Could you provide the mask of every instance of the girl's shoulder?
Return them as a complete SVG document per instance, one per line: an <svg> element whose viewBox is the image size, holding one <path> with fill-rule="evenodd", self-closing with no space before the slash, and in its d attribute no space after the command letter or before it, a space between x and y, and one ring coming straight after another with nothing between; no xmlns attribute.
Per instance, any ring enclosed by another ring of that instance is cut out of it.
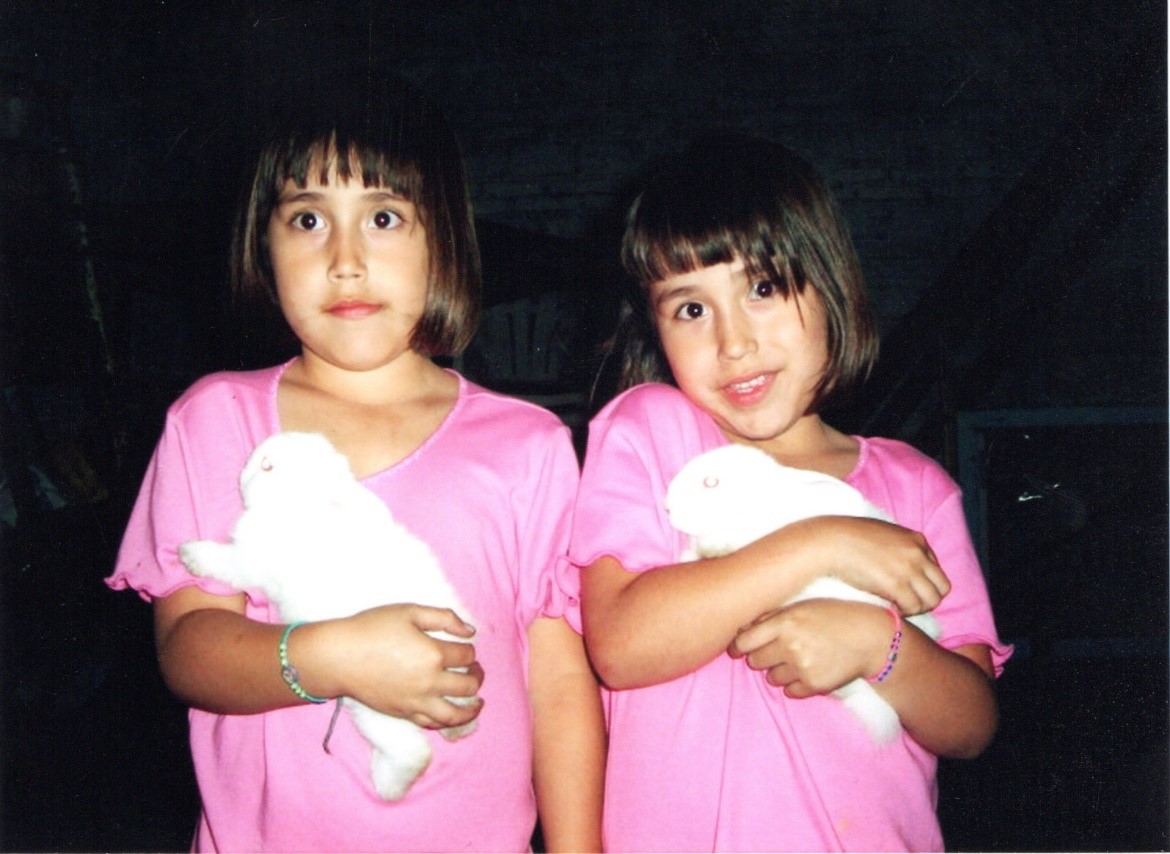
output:
<svg viewBox="0 0 1170 854"><path fill-rule="evenodd" d="M673 475L693 456L724 444L728 441L712 418L675 387L658 383L646 383L625 391L602 408L590 423L586 465L595 468L598 460L609 457L623 461L631 452L668 477Z"/></svg>
<svg viewBox="0 0 1170 854"><path fill-rule="evenodd" d="M663 417L696 417L703 413L676 387L661 383L643 383L621 393L599 410L593 420L598 421L659 419Z"/></svg>
<svg viewBox="0 0 1170 854"><path fill-rule="evenodd" d="M875 495L887 495L887 502L876 501L879 505L904 506L908 503L922 504L924 508L936 506L943 501L959 493L959 486L943 466L937 461L913 446L903 441L879 437L855 437L861 442L858 463L845 481L856 487L873 500Z"/></svg>
<svg viewBox="0 0 1170 854"><path fill-rule="evenodd" d="M268 417L274 414L277 384L287 364L274 367L247 371L221 371L206 375L193 382L168 408L168 417L172 419L187 420L204 416L215 417L218 412L220 418L228 412L245 411Z"/></svg>
<svg viewBox="0 0 1170 854"><path fill-rule="evenodd" d="M513 436L526 435L559 434L568 430L563 421L552 411L533 402L505 393L494 391L456 374L460 381L459 399L453 414L453 420L465 428L492 433L500 431Z"/></svg>

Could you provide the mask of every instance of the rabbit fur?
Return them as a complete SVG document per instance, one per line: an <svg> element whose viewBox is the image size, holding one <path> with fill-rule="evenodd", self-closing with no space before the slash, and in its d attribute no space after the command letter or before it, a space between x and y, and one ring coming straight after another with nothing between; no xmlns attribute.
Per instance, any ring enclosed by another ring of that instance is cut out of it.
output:
<svg viewBox="0 0 1170 854"><path fill-rule="evenodd" d="M386 505L354 478L346 458L320 433L282 432L267 438L254 449L240 475L240 487L245 509L234 525L230 544L204 540L186 542L179 547L179 557L192 574L215 578L241 590L258 590L277 606L283 621L315 621L345 617L376 606L407 602L450 608L466 620L467 613L428 546L395 521ZM430 762L432 751L423 730L410 721L386 715L347 697L341 699L356 727L372 745L371 774L376 791L384 800L399 800ZM452 741L475 729L475 722L440 731ZM461 706L474 702L474 698L448 698ZM437 631L434 635L450 640L463 640Z"/></svg>
<svg viewBox="0 0 1170 854"><path fill-rule="evenodd" d="M666 507L672 525L691 539L683 555L684 561L730 553L789 523L821 515L846 515L892 520L851 485L828 475L784 466L759 448L735 443L706 452L690 460L667 486ZM856 679L833 692L862 723L877 746L893 740L902 729L896 711L863 679ZM890 606L888 602L827 575L813 581L785 604L816 598L833 598ZM907 618L933 639L940 635L937 620L929 613Z"/></svg>

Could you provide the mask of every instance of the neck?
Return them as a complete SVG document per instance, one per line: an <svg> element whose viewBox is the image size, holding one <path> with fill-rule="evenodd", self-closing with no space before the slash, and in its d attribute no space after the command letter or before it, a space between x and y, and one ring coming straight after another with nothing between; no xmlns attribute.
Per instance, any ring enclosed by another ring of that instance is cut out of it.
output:
<svg viewBox="0 0 1170 854"><path fill-rule="evenodd" d="M428 359L410 350L390 363L365 370L354 370L338 367L310 353L304 353L286 372L287 380L326 395L357 404L378 406L405 403L432 393L436 387L449 379L449 375Z"/></svg>
<svg viewBox="0 0 1170 854"><path fill-rule="evenodd" d="M782 434L769 440L751 443L765 451L782 464L795 468L817 471L840 478L848 474L855 466L859 447L856 440L828 425L815 413L803 417Z"/></svg>

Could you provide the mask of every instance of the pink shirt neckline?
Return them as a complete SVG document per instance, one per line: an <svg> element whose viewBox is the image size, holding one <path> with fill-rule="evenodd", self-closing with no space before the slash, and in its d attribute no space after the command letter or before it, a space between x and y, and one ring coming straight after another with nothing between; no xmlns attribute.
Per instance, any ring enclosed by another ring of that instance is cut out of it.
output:
<svg viewBox="0 0 1170 854"><path fill-rule="evenodd" d="M359 479L361 483L367 485L406 468L426 452L429 447L441 439L462 409L467 396L467 381L460 373L443 367L444 371L455 378L458 385L456 398L451 408L442 419L436 429L412 451L400 460L380 470L371 473ZM265 403L268 418L273 427L273 432L280 432L284 430L279 414L278 395L280 382L287 370L301 357L295 356L278 366L273 373Z"/></svg>

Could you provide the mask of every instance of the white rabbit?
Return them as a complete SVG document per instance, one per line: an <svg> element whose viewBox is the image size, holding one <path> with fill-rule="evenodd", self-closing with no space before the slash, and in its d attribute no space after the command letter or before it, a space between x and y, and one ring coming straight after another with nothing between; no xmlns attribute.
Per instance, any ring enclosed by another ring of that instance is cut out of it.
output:
<svg viewBox="0 0 1170 854"><path fill-rule="evenodd" d="M673 526L691 538L682 558L687 560L728 554L791 522L822 515L845 515L891 520L850 485L829 475L784 466L760 449L740 444L730 444L694 457L673 478L667 490L666 508ZM863 679L856 679L833 692L858 717L878 746L890 742L902 729L896 711ZM785 604L816 598L834 598L889 606L888 602L826 575L813 581ZM938 638L939 626L931 613L907 618L931 638Z"/></svg>
<svg viewBox="0 0 1170 854"><path fill-rule="evenodd" d="M278 607L282 619L289 622L342 618L379 605L409 602L452 609L465 620L469 617L428 546L395 521L384 503L355 479L346 460L321 433L285 432L272 435L255 448L242 471L240 483L245 509L234 526L230 544L203 540L183 543L178 555L192 574L216 578L240 590L259 590ZM348 697L342 699L357 728L373 746L371 769L374 788L387 801L401 798L430 762L432 751L423 730L410 721L382 714ZM476 727L475 722L441 731L451 740L467 735ZM475 698L450 698L452 702L467 706ZM435 637L462 640L436 631Z"/></svg>

